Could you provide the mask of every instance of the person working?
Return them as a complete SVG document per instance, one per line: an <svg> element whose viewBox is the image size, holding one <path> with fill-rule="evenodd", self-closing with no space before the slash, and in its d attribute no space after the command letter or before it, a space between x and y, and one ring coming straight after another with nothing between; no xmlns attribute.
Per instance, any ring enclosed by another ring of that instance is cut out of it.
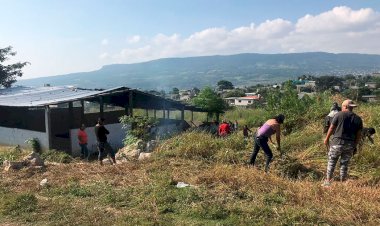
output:
<svg viewBox="0 0 380 226"><path fill-rule="evenodd" d="M347 99L342 104L342 111L337 113L332 120L331 125L324 140L324 144L329 147L328 155L328 159L327 172L326 179L323 185L326 186L330 186L337 161L340 159L340 180L343 181L347 180L349 162L352 157L358 143L361 137L361 133L363 126L362 120L357 114L353 113L353 109L358 106L351 100ZM330 136L333 136L331 142L330 141Z"/></svg>
<svg viewBox="0 0 380 226"><path fill-rule="evenodd" d="M253 165L255 164L255 161L260 148L262 148L267 158L265 168L265 172L269 172L269 165L273 157L273 154L271 150L268 145L268 141L274 133L275 135L276 133L277 149L280 153L281 151L280 138L281 131L281 127L280 125L284 123L285 117L283 114L279 114L279 115L273 118L268 120L259 128L255 137L255 142L253 152L250 159L250 164Z"/></svg>

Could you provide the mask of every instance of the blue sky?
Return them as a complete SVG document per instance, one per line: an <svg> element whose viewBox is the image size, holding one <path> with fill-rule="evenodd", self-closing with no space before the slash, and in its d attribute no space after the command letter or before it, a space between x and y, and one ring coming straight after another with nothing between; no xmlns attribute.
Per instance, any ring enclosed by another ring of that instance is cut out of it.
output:
<svg viewBox="0 0 380 226"><path fill-rule="evenodd" d="M24 71L24 78L48 76L75 72L96 70L107 64L118 63L132 63L167 57L178 57L233 54L245 52L272 53L320 51L339 53L350 52L380 54L380 1L376 0L361 1L307 0L268 0L264 1L246 0L171 0L91 0L0 0L1 11L0 18L0 49L11 45L18 54L13 60L27 61L31 63Z"/></svg>

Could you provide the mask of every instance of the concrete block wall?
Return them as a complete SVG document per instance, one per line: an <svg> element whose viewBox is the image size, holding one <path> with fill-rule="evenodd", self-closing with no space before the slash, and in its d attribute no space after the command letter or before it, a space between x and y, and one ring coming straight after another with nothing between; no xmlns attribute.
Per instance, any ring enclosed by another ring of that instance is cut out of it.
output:
<svg viewBox="0 0 380 226"><path fill-rule="evenodd" d="M28 147L28 144L25 143L26 140L32 138L36 138L38 139L42 149L46 150L48 146L48 138L46 133L42 132L14 128L0 127L0 144L14 146L19 145L22 147Z"/></svg>

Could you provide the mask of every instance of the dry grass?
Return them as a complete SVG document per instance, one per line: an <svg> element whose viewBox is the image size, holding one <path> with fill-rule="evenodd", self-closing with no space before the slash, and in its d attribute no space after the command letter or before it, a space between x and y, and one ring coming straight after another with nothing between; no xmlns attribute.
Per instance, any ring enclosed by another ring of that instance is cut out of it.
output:
<svg viewBox="0 0 380 226"><path fill-rule="evenodd" d="M347 183L334 182L331 187L325 188L321 186L327 162L325 148L321 143L323 138L321 131L320 122L310 122L306 127L283 138L283 145L286 155L280 159L277 152L269 174L262 171L265 159L260 151L258 158L258 168L247 167L247 163L253 144L244 145L242 134L235 134L225 139L215 138L206 133L190 132L165 141L151 159L143 162L133 161L124 162L115 166L106 165L101 167L95 162L82 162L75 160L68 164L48 164L45 170L24 169L16 172L0 172L0 224L23 225L296 225L380 225L380 171L376 169L380 163L379 151L380 141L375 137L375 146L365 145L362 152L353 158L350 170L350 179ZM365 116L364 121L378 129L380 125L376 118L379 107L364 106L360 110ZM194 186L181 189L174 187L180 181L188 183ZM15 151L11 148L4 148L0 152L2 156ZM39 186L40 180L48 178L48 187ZM23 205L29 208L15 208Z"/></svg>

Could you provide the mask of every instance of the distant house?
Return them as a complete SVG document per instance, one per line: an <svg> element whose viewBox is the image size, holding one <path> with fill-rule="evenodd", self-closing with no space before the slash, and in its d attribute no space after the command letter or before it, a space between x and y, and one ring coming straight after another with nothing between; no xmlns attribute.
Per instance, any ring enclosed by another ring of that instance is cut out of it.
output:
<svg viewBox="0 0 380 226"><path fill-rule="evenodd" d="M195 89L189 89L187 90L179 90L179 100L182 101L187 101L197 96L199 92L199 90Z"/></svg>
<svg viewBox="0 0 380 226"><path fill-rule="evenodd" d="M377 87L377 83L375 82L367 82L366 84L365 82L365 87L368 87L370 89L376 89Z"/></svg>
<svg viewBox="0 0 380 226"><path fill-rule="evenodd" d="M341 86L336 85L338 86L333 86L333 89L337 91L341 91Z"/></svg>
<svg viewBox="0 0 380 226"><path fill-rule="evenodd" d="M372 102L377 102L377 96L375 95L363 95L362 98L363 101Z"/></svg>
<svg viewBox="0 0 380 226"><path fill-rule="evenodd" d="M301 99L306 96L313 97L315 94L315 92L311 93L303 92L299 93L298 94L298 99Z"/></svg>
<svg viewBox="0 0 380 226"><path fill-rule="evenodd" d="M301 82L300 82L297 84L296 85L298 93L300 93L304 91L305 90L311 90L309 91L314 92L316 88L316 82L314 81L309 81L305 80Z"/></svg>
<svg viewBox="0 0 380 226"><path fill-rule="evenodd" d="M252 96L238 97L234 97L224 98L225 101L231 106L248 106L254 104L255 102L259 102L261 98L260 94Z"/></svg>

